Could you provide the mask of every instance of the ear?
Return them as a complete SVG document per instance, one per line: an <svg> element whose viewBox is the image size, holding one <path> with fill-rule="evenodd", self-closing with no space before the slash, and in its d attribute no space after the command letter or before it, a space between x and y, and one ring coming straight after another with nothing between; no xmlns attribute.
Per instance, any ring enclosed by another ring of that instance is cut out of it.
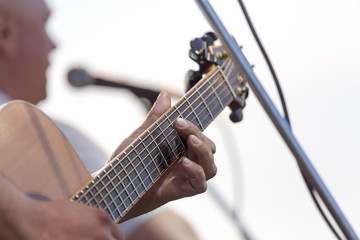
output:
<svg viewBox="0 0 360 240"><path fill-rule="evenodd" d="M11 16L11 12L7 9L1 8L0 6L0 56L8 55L11 51L13 43L12 44L13 39L13 35L14 31L13 26L13 20Z"/></svg>

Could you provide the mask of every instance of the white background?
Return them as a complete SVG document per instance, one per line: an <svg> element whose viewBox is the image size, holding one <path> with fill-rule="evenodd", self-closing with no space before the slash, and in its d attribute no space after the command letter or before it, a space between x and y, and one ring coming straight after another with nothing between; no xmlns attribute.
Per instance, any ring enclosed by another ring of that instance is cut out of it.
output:
<svg viewBox="0 0 360 240"><path fill-rule="evenodd" d="M67 71L73 67L83 67L92 73L117 79L131 79L131 84L158 89L166 89L182 93L185 73L189 68L195 69L196 65L188 58L189 41L211 29L194 1L154 0L150 1L138 0L127 1L103 0L46 0L53 12L48 26L49 32L58 46L51 56L51 65L48 72L49 98L40 105L50 115L64 120L86 133L109 154L131 131L141 123L146 113L140 102L129 93L123 90L89 87L82 89L73 89L66 81ZM278 74L287 102L294 133L355 230L360 234L360 155L359 151L360 117L360 82L360 2L355 0L326 0L310 1L278 0L272 1L254 0L245 2L253 22ZM251 91L244 114L244 121L235 125L228 120L228 109L204 132L216 142L218 151L215 157L219 169L218 174L209 184L218 190L229 206L235 206L244 225L254 239L335 239L319 214L312 201L293 157ZM209 193L170 204L192 224L202 239L240 239L236 228L217 205ZM251 34L236 0L212 0L212 4L227 28L241 46L250 63L255 64L255 72L279 109L280 105L271 76ZM236 177L231 176L236 170Z"/></svg>

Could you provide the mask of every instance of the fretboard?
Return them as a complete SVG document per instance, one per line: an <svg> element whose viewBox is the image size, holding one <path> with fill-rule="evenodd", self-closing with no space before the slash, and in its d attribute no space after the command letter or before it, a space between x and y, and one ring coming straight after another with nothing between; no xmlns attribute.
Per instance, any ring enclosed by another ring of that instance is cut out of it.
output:
<svg viewBox="0 0 360 240"><path fill-rule="evenodd" d="M180 117L190 121L202 131L219 115L221 111L233 101L235 96L234 90L238 83L237 78L238 75L234 68L234 66L230 60L226 60L217 70L205 77L200 81L182 98L168 111L151 126L137 139L121 153L101 172L88 184L81 189L71 200L79 202L90 206L94 206L104 210L118 223L130 209L162 175L170 166L186 152L186 147L174 129L173 124L176 119Z"/></svg>

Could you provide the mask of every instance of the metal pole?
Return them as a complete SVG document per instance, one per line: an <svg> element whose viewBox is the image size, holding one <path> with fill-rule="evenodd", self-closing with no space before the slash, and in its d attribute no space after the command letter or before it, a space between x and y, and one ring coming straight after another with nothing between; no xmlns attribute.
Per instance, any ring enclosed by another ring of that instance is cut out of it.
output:
<svg viewBox="0 0 360 240"><path fill-rule="evenodd" d="M320 177L293 134L287 122L282 117L269 97L254 73L250 65L242 52L236 43L227 31L210 4L207 0L196 0L196 1L207 20L217 34L224 47L234 62L239 72L243 74L252 90L260 102L280 134L297 160L302 171L319 195L347 239L359 239L342 212Z"/></svg>

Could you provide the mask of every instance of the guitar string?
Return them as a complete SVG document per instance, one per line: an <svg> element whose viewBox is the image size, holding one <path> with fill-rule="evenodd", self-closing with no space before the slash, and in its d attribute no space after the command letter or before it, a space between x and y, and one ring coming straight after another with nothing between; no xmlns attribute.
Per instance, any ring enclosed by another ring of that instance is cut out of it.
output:
<svg viewBox="0 0 360 240"><path fill-rule="evenodd" d="M106 184L100 191L100 192L106 188L109 184ZM159 136L155 137L158 138L162 133L164 136L163 132L168 129L167 128L161 132ZM102 200L104 200L110 193L110 192L104 196ZM196 94L194 93L199 93L199 91L195 91L192 95ZM93 200L91 199L90 199L86 202L88 203ZM134 184L131 182L130 183L128 186L125 186L126 189L130 184ZM203 97L202 96L201 94L197 99L198 101L199 97ZM167 120L165 119L161 124L165 122ZM107 172L113 170L111 169L109 170L107 170ZM137 145L136 147L132 146L136 150ZM169 135L173 133L174 132L170 132ZM195 112L193 111L189 114L190 116L192 112ZM130 165L128 165L123 168L125 168ZM204 83L201 87L200 88L204 86ZM129 174L133 171L132 169L132 171L127 174ZM97 196L96 195L94 196L93 197L93 198ZM214 80L216 81L219 79ZM220 86L223 84L218 85ZM208 90L207 88L205 91ZM169 118L168 116L165 117ZM174 147L176 148L179 146ZM115 165L113 168L116 167ZM125 178L128 177L127 175ZM108 189L105 190L109 191ZM189 108L191 106L190 104ZM202 112L204 110L203 108ZM128 163L131 164L131 162ZM131 192L130 196L132 194ZM205 84L207 83L206 81ZM175 155L174 152L173 154ZM171 127L170 125L169 127ZM137 155L136 157L138 157ZM167 155L166 157L168 157ZM111 189L110 191L112 191ZM166 140L166 137L165 138Z"/></svg>
<svg viewBox="0 0 360 240"><path fill-rule="evenodd" d="M93 196L93 197L88 200L87 199L87 204L88 203L98 196L100 193L102 191L110 184L106 183L102 188L101 190L97 192L98 193ZM100 201L104 201L106 198L110 193L111 192L108 192L105 196L104 195ZM127 176L123 179L120 181L122 181L126 178L127 178L129 174L131 174L132 170L131 172L129 172ZM130 184L128 186L124 186L126 191L126 189L131 183L132 185L132 183L130 180ZM98 203L96 204L98 205L102 203L100 202ZM161 134L160 132L160 135L155 138L158 138ZM90 192L93 189L89 189ZM161 174L159 170L160 175L161 177ZM220 85L218 87L222 85L220 83ZM202 86L200 88L204 86L202 84ZM163 121L163 122L164 123L166 120ZM116 187L119 185L118 183ZM116 174L118 175L121 173ZM195 93L191 94L194 95L194 94ZM131 164L130 161L129 164ZM110 190L106 189L108 191ZM105 203L107 203L106 200ZM126 165L125 167L127 167ZM111 189L110 191L112 191ZM101 198L101 195L100 196Z"/></svg>
<svg viewBox="0 0 360 240"><path fill-rule="evenodd" d="M90 199L86 202L88 203L94 199L92 198L98 197L99 193L103 190L109 185L107 184L104 185L102 189L98 191L96 195L95 195ZM110 192L104 196L100 201L103 201L110 193ZM121 180L123 181L126 178L128 177L128 175L124 177L125 178ZM98 203L96 204L98 205L102 203L100 202ZM158 138L161 134L160 132L160 135L155 138ZM222 83L218 86L218 87L222 85ZM203 85L199 88L203 87L204 83ZM163 121L163 122L164 123L166 120ZM130 183L131 184L132 184L131 180ZM132 172L127 173L129 174ZM90 191L93 189L88 190ZM109 191L108 189L105 190ZM189 116L191 114L190 112ZM162 133L164 132L163 130ZM119 184L116 186L117 187ZM127 187L130 185L126 186ZM115 165L114 167L116 167ZM127 167L126 165L125 167ZM118 173L117 175L119 175ZM111 189L110 191L112 191Z"/></svg>
<svg viewBox="0 0 360 240"><path fill-rule="evenodd" d="M119 210L114 202L118 199L118 200L122 200L120 196L116 196L114 199L110 194L111 201L113 201L108 204L113 208L109 208L109 212L113 217L117 221L119 216L120 218L122 214L129 210L132 206L133 205L126 206L123 203L125 211L123 212L119 211ZM128 192L128 186L132 185L133 191L129 193L127 193L127 197L122 201L127 201L128 199L131 203L131 198L134 193L136 192L136 197L138 198L139 197L147 191L146 187L141 187L144 189L141 191L139 191L139 186L144 185L143 182L139 181L141 185L137 185L130 181L129 185L121 192L125 192L124 191ZM146 180L148 177L150 180L151 174L157 169L154 169L147 178L141 180ZM230 98L232 96L231 95L228 90L227 94ZM216 99L211 99L210 106L215 100ZM149 172L146 167L141 171L145 171ZM203 109L202 109L200 113L200 114L205 111L207 110ZM114 216L117 212L118 217L114 217ZM174 138L169 141L172 141L177 137L175 136ZM225 91L227 89L225 86ZM222 94L222 90L220 93ZM118 193L117 188L116 191ZM167 155L165 158L168 157ZM161 164L160 162L159 167ZM207 117L206 115L205 118Z"/></svg>
<svg viewBox="0 0 360 240"><path fill-rule="evenodd" d="M141 187L145 190L142 190L139 195L139 186L141 185L145 186L146 185L142 182L140 181L139 180L140 184L136 186L133 182L129 181L129 184L119 193L117 189L113 189L118 193L114 199L110 194L110 198L111 202L107 203L105 200L105 205L109 205L114 207L112 208L107 208L109 209L109 213L112 217L113 216L114 220L118 220L118 218L114 216L117 212L119 216L119 217L123 217L121 215L129 210L135 203L133 202L131 205L127 206L123 203L125 211L121 212L118 210L116 205L114 201L118 200L117 199L125 201L129 200L131 202L133 201L130 199L132 195L136 192L136 196L137 200L147 191L146 187ZM147 166L145 166L145 167L140 173L140 174L144 171L146 171L151 174L149 174L145 179L140 179L145 181L148 177L150 180L152 173L157 170L153 168L152 172L147 171ZM127 192L127 196L125 199L121 199L120 195L125 192ZM132 185L133 190L132 192L128 193L128 186L129 186ZM215 101L214 97L213 99L211 99L210 105ZM200 114L207 110L203 109L202 109L200 113ZM231 96L230 92L227 92L228 96L232 97ZM225 89L229 89L225 86L226 87L221 89L223 90ZM170 140L170 142L174 140L176 136L174 138ZM166 158L171 155L171 153L165 157ZM181 145L177 145L175 148L179 147ZM168 134L169 135L175 131L173 131ZM159 166L163 163L161 163L157 166ZM221 95L223 91L220 92ZM206 114L205 119L207 116ZM214 118L211 119L214 120Z"/></svg>
<svg viewBox="0 0 360 240"><path fill-rule="evenodd" d="M131 202L131 197L136 191L137 198L141 197L147 190L144 186L143 188L142 186L143 190L139 192L139 187L140 185L144 185L142 181L138 186L137 184L137 186L130 181L130 182L126 187L121 193L125 192L128 187L132 184L134 189L131 193L127 193L127 197L124 199L122 199L123 201L130 200ZM113 202L117 200L117 199L121 200L121 197L118 195L114 198L111 197L111 195L110 194L111 202L108 204L113 204L114 208L110 209L109 208L109 212L113 217L117 211L120 218L123 213L124 213L128 211L135 203L131 204L133 205L125 206L123 203L125 211L121 212L116 208L116 204ZM139 174L140 174L144 171L146 171L149 173L147 177L145 179L141 179L144 180L151 179L151 176L154 171L158 171L155 169L153 169L152 172L147 171L147 166L148 166L152 163L146 166L145 167ZM228 97L232 97L229 91L227 94ZM176 136L174 138L169 140L170 142L174 140ZM215 101L213 98L210 104L214 102ZM202 109L200 113L207 110L203 109ZM114 220L118 220L118 219L114 217ZM179 148L180 145L175 146ZM171 155L170 153L169 155L165 157L165 158ZM163 163L161 163L157 166L159 166ZM208 116L204 116L205 118ZM159 152L159 154L157 156L161 154ZM115 188L116 192L119 192L116 190Z"/></svg>
<svg viewBox="0 0 360 240"><path fill-rule="evenodd" d="M150 175L144 179L140 177L136 177L136 179L128 179L129 183L127 187L122 183L124 188L120 194L117 188L114 189L109 192L109 197L105 198L102 202L98 203L102 208L101 204L103 204L108 212L116 221L120 220L123 215L135 204L134 200L138 200L148 189L144 183L149 177L149 181L153 173L157 169L153 169L152 172L148 171L148 166L143 165L146 167L140 171L140 174L145 171L149 173L150 172ZM211 99L210 105L213 107L213 103L216 99ZM125 191L126 193L125 198L120 197ZM205 110L206 109L201 109L200 116ZM121 207L124 209L119 209L120 205L118 204L122 202ZM126 205L127 200L131 205ZM134 180L138 182L137 184L134 184ZM215 114L220 114L221 110L218 112ZM170 142L177 137L175 136ZM128 188L132 185L131 189ZM220 105L216 105L217 108ZM165 158L169 158L166 155ZM157 166L159 166L163 163L161 163ZM151 182L155 182L152 179ZM132 189L132 192L128 191ZM117 195L113 195L114 192ZM206 114L205 118L208 116ZM176 149L179 145L175 147ZM222 90L220 93L222 94ZM210 110L208 107L208 111Z"/></svg>
<svg viewBox="0 0 360 240"><path fill-rule="evenodd" d="M105 169L101 172L100 171L99 175L92 180L88 185L92 183L95 185L93 186L88 188L88 190L83 192L79 191L78 193L73 196L75 197L80 193L83 195L81 196L85 195L94 188L99 181L104 180L102 179L106 176L105 175L100 177L100 174L102 173L106 173L108 171L112 172L111 171L120 164L119 160L120 155L127 150L127 149L131 147L129 145L123 152L116 156L113 160L118 160L118 161L113 167L111 162L109 165L111 166L111 169ZM212 78L217 75L218 71L219 70L216 70L209 79L212 80L211 78ZM231 61L224 61L224 65L228 64ZM192 90L191 94L190 98L196 93L193 91ZM205 81L200 87L200 88L204 86L206 83ZM130 152L126 154L128 155L134 150L130 150ZM165 120L159 124L163 124L166 120ZM150 134L152 134L156 129L156 127L154 131L149 133ZM125 166L123 167L125 168L129 166L129 165ZM183 104L178 107L180 107L186 103L183 103ZM155 139L160 136L159 134ZM91 198L87 203L92 200ZM99 191L101 191L105 188L103 188ZM135 148L139 146L138 144ZM217 78L215 81L218 80ZM150 125L149 129L151 127ZM152 143L155 141L151 142Z"/></svg>

